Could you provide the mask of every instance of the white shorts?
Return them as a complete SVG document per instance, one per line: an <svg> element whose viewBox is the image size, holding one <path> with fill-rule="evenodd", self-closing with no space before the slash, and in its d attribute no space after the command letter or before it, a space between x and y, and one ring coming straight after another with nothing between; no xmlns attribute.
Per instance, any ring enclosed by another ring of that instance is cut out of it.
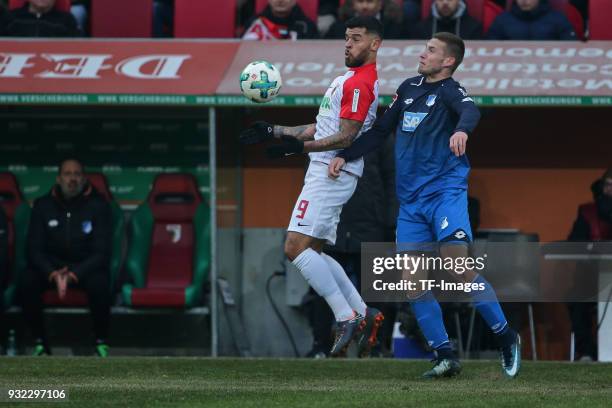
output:
<svg viewBox="0 0 612 408"><path fill-rule="evenodd" d="M303 188L294 208L287 231L296 232L316 238L324 239L331 245L335 244L337 226L339 222L341 210L353 194L357 185L358 177L341 170L339 178L335 179L328 178L328 165L321 162L311 162L306 174Z"/></svg>

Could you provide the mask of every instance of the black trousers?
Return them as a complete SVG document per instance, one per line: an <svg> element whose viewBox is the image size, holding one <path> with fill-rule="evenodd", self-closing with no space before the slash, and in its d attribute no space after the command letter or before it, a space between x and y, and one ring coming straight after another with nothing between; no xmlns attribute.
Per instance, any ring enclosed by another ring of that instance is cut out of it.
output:
<svg viewBox="0 0 612 408"><path fill-rule="evenodd" d="M597 360L597 350L596 339L594 334L595 324L593 321L597 315L597 303L591 302L576 302L567 304L575 339L575 352L578 358L584 356L590 356L593 360Z"/></svg>
<svg viewBox="0 0 612 408"><path fill-rule="evenodd" d="M78 284L71 284L68 289L77 288L84 290L86 292L93 321L94 332L96 339L107 339L109 330L110 320L110 311L111 301L109 277L108 272L102 271L82 277ZM50 289L56 290L55 284L48 281L47 277L40 273L33 271L27 271L20 287L20 296L25 319L31 330L33 336L38 339L45 339L45 333L43 317L43 307L42 296L45 290Z"/></svg>

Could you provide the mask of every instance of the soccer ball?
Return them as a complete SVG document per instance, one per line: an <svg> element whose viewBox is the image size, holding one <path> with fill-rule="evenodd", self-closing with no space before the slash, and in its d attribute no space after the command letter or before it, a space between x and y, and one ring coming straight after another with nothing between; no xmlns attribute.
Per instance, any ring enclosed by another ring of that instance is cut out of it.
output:
<svg viewBox="0 0 612 408"><path fill-rule="evenodd" d="M243 95L254 102L259 103L263 103L268 102L278 95L282 84L281 76L279 70L272 64L266 61L255 61L250 63L245 67L240 76L240 88Z"/></svg>

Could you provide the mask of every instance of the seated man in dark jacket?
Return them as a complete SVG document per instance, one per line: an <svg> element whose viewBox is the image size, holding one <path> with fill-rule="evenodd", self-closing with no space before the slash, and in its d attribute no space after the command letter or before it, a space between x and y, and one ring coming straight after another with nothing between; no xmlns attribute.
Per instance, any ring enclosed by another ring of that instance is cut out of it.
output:
<svg viewBox="0 0 612 408"><path fill-rule="evenodd" d="M68 159L61 163L56 184L48 194L36 200L33 207L28 233L28 269L21 289L24 313L36 340L35 355L50 354L50 350L45 337L42 310L42 293L49 288L56 288L59 298L64 298L69 287L77 287L83 289L87 294L93 319L97 354L104 357L108 352L107 339L110 316L110 273L109 269L111 241L111 213L110 206L94 188L86 181L82 164L77 159Z"/></svg>
<svg viewBox="0 0 612 408"><path fill-rule="evenodd" d="M466 4L463 0L435 0L432 4L430 16L416 25L411 32L410 37L420 39L430 39L436 32L450 32L455 34L466 40L473 40L482 38L483 28L480 22L469 15Z"/></svg>
<svg viewBox="0 0 612 408"><path fill-rule="evenodd" d="M606 171L602 177L594 182L591 187L594 201L580 205L578 209L578 214L567 241L589 242L594 241L612 241L612 167ZM590 361L597 360L597 354L596 339L594 334L593 320L597 313L597 304L593 302L568 303L569 312L575 339L575 347L576 359Z"/></svg>
<svg viewBox="0 0 612 408"><path fill-rule="evenodd" d="M493 40L576 40L577 38L572 26L564 14L551 8L547 0L515 0L510 11L500 14L492 23L487 34L487 38Z"/></svg>
<svg viewBox="0 0 612 408"><path fill-rule="evenodd" d="M316 24L307 17L306 17L296 0L269 0L269 4L260 15L256 17L247 24L247 28L242 38L246 40L264 40L287 39L295 40L300 39L315 39L319 37Z"/></svg>
<svg viewBox="0 0 612 408"><path fill-rule="evenodd" d="M22 7L5 13L0 20L0 36L21 37L73 37L79 35L76 21L72 14L55 9L55 4L56 0L31 0Z"/></svg>

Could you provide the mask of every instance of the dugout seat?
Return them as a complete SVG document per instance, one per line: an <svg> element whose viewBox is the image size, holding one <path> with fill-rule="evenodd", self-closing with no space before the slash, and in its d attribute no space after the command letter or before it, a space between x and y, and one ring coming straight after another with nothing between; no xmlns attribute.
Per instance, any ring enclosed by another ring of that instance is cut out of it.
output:
<svg viewBox="0 0 612 408"><path fill-rule="evenodd" d="M231 38L235 37L235 30L236 0L225 0L217 2L212 8L206 1L180 0L175 0L174 5L174 38Z"/></svg>
<svg viewBox="0 0 612 408"><path fill-rule="evenodd" d="M610 23L612 20L612 8L609 0L589 0L589 24L590 40L612 40L612 24Z"/></svg>
<svg viewBox="0 0 612 408"><path fill-rule="evenodd" d="M477 20L481 22L483 21L483 17L485 4L485 0L466 0L467 10L470 16ZM431 13L431 6L434 0L422 0L421 7L421 17L423 20L428 18Z"/></svg>
<svg viewBox="0 0 612 408"><path fill-rule="evenodd" d="M194 307L202 301L204 283L209 271L210 261L210 227L209 208L200 195L195 177L189 174L160 174L155 178L152 189L146 201L133 214L130 225L131 238L126 261L126 270L132 282L123 286L122 295L124 304L135 307L160 307L171 308Z"/></svg>
<svg viewBox="0 0 612 408"><path fill-rule="evenodd" d="M152 36L152 22L153 2L150 0L91 0L91 19L90 17L91 34L93 37L120 38L148 38Z"/></svg>
<svg viewBox="0 0 612 408"><path fill-rule="evenodd" d="M61 11L70 12L71 4L70 0L56 0L55 6L54 6L57 10ZM28 0L9 0L8 6L10 10L11 9L21 8L27 1Z"/></svg>
<svg viewBox="0 0 612 408"><path fill-rule="evenodd" d="M297 0L297 3L301 8L306 16L316 24L318 17L318 12L319 0ZM255 15L260 14L265 8L268 4L268 0L255 0Z"/></svg>
<svg viewBox="0 0 612 408"><path fill-rule="evenodd" d="M6 289L2 295L2 305L5 309L14 303L18 279L25 272L27 263L26 258L26 243L28 226L31 210L29 205L23 196L19 187L17 179L12 173L6 172L0 172L0 204L5 212L7 217L8 225L8 238L9 276L7 276Z"/></svg>
<svg viewBox="0 0 612 408"><path fill-rule="evenodd" d="M111 293L114 293L114 288L118 278L121 266L124 230L124 215L119 205L115 202L109 187L106 177L101 173L87 173L87 177L89 182L104 198L111 205L112 235L110 270L110 283ZM55 289L46 290L43 294L43 303L52 306L84 306L88 305L88 300L85 292L80 289L69 288L63 300L59 298Z"/></svg>

